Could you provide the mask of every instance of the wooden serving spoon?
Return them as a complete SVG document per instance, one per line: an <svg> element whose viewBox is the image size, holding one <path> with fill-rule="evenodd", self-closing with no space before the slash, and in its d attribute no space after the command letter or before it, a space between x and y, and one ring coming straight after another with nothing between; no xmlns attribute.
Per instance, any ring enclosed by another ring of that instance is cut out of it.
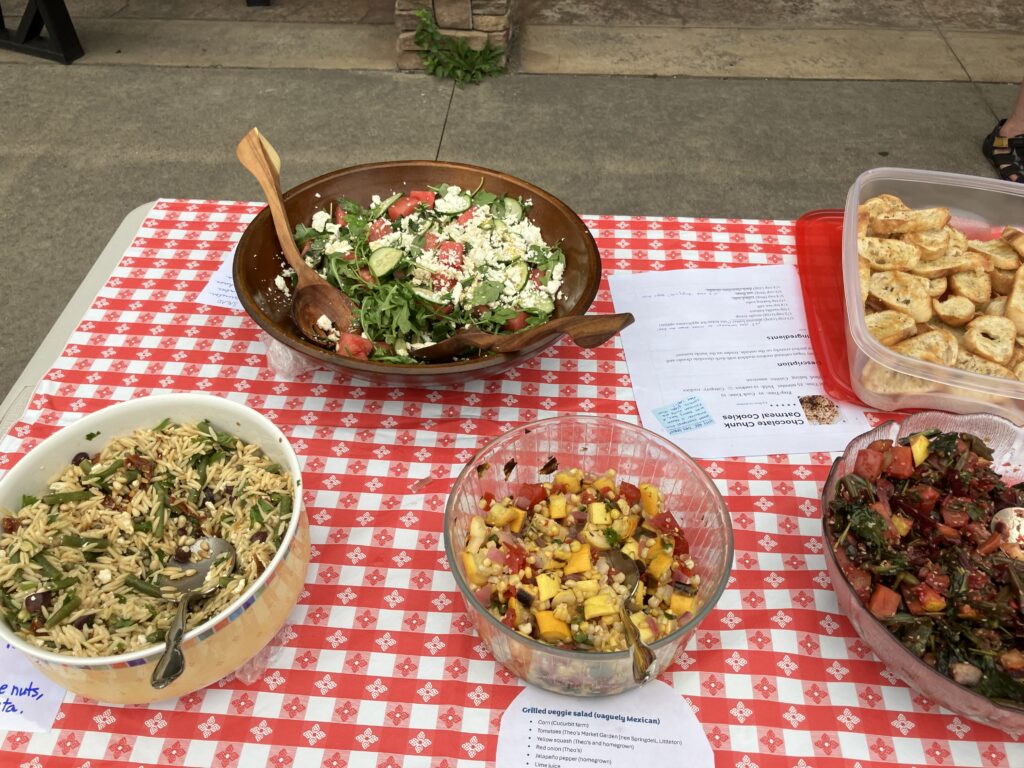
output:
<svg viewBox="0 0 1024 768"><path fill-rule="evenodd" d="M475 328L462 329L443 341L409 352L412 357L429 362L449 359L470 350L489 351L499 353L511 353L519 351L538 341L567 334L579 347L589 348L598 346L635 321L631 313L572 316L557 318L531 328L509 334L490 334Z"/></svg>
<svg viewBox="0 0 1024 768"><path fill-rule="evenodd" d="M258 181L267 200L283 255L297 277L292 303L292 318L302 334L310 340L322 346L333 348L336 344L328 339L327 332L318 325L318 320L325 315L339 332L350 331L356 307L348 297L306 264L295 244L280 189L280 159L276 151L257 129L253 128L240 142L236 149L236 155L241 163Z"/></svg>

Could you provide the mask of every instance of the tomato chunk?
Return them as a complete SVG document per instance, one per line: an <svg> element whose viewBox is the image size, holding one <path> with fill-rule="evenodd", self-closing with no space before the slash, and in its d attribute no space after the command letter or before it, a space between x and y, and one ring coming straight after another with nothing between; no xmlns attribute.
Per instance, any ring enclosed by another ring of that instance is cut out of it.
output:
<svg viewBox="0 0 1024 768"><path fill-rule="evenodd" d="M346 332L342 332L337 345L337 352L344 356L353 358L366 360L374 348L373 342L357 334Z"/></svg>
<svg viewBox="0 0 1024 768"><path fill-rule="evenodd" d="M526 312L520 311L507 320L503 325L503 329L510 332L513 332L521 330L526 326L528 317Z"/></svg>
<svg viewBox="0 0 1024 768"><path fill-rule="evenodd" d="M910 446L895 446L891 451L891 461L885 472L891 477L899 479L905 479L912 476L915 470L912 452Z"/></svg>
<svg viewBox="0 0 1024 768"><path fill-rule="evenodd" d="M429 208L433 208L436 197L436 192L429 190L414 190L409 193L409 198L416 202L417 204L422 203Z"/></svg>
<svg viewBox="0 0 1024 768"><path fill-rule="evenodd" d="M432 231L428 231L425 235L423 249L426 250L434 250L440 241L440 238L438 234Z"/></svg>
<svg viewBox="0 0 1024 768"><path fill-rule="evenodd" d="M526 562L526 553L524 549L515 545L507 545L507 554L506 563L509 573L516 574L521 570L525 568Z"/></svg>
<svg viewBox="0 0 1024 768"><path fill-rule="evenodd" d="M535 483L524 483L518 490L514 500L515 506L521 509L530 510L536 505L542 502L548 498L548 492L543 484Z"/></svg>
<svg viewBox="0 0 1024 768"><path fill-rule="evenodd" d="M464 248L462 244L454 241L445 241L438 246L437 251L438 260L443 264L456 270L461 268L463 264L464 252Z"/></svg>
<svg viewBox="0 0 1024 768"><path fill-rule="evenodd" d="M334 209L334 220L337 225L341 226L345 226L347 223L347 216L346 212L337 205Z"/></svg>
<svg viewBox="0 0 1024 768"><path fill-rule="evenodd" d="M619 493L631 507L632 506L640 502L640 492L638 487L630 483L624 481L619 484Z"/></svg>
<svg viewBox="0 0 1024 768"><path fill-rule="evenodd" d="M392 233L393 229L391 223L384 219L376 219L369 225L367 238L368 242L372 242Z"/></svg>
<svg viewBox="0 0 1024 768"><path fill-rule="evenodd" d="M472 206L464 212L458 216L456 220L459 225L463 225L470 221L475 214L477 208L476 206Z"/></svg>
<svg viewBox="0 0 1024 768"><path fill-rule="evenodd" d="M872 448L866 448L859 451L855 462L854 473L866 480L870 482L874 482L878 480L882 472L885 455L879 451Z"/></svg>
<svg viewBox="0 0 1024 768"><path fill-rule="evenodd" d="M397 220L414 212L417 204L417 201L408 196L403 196L396 201L388 208L387 213L388 217L393 220Z"/></svg>
<svg viewBox="0 0 1024 768"><path fill-rule="evenodd" d="M900 594L889 588L880 584L874 587L874 590L871 595L868 606L872 614L877 618L881 619L890 618L897 613L902 599Z"/></svg>

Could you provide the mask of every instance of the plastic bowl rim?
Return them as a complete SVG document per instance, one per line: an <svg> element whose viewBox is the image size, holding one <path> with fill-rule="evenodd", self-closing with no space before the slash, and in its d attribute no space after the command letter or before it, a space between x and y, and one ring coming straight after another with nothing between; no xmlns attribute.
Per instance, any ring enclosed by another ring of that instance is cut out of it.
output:
<svg viewBox="0 0 1024 768"><path fill-rule="evenodd" d="M183 645L222 621L251 599L276 572L291 547L302 516L302 495L301 472L295 452L284 433L264 415L246 405L217 396L200 393L177 393L175 394L153 395L112 404L87 415L50 436L55 437L68 429L86 429L94 422L101 423L110 417L112 411L120 412L146 409L150 406L173 402L192 401L211 404L212 408L234 410L235 414L265 425L283 448L292 474L293 503L291 520L280 545L263 573L240 595L227 606L202 624L188 631L182 639ZM81 657L58 653L32 645L15 633L4 621L0 620L0 638L25 654L51 664L80 668L118 665L139 662L163 653L165 643L160 642L143 649L115 655ZM48 437L19 459L18 466L50 450ZM10 472L0 479L0 484L6 483Z"/></svg>
<svg viewBox="0 0 1024 768"><path fill-rule="evenodd" d="M730 511L714 482L692 457L672 442L636 424L608 416L570 415L547 418L523 424L493 439L476 451L456 478L453 488L461 483L470 472L474 472L477 459L481 454L519 437L529 431L559 422L604 423L612 420L618 425L635 430L647 439L672 452L680 455L697 469L720 506L724 523L725 541L724 561L726 568L711 596L690 620L673 632L648 646L656 650L680 641L685 635L695 629L717 604L728 585L734 554L734 535ZM605 652L562 649L521 634L504 625L489 612L477 599L459 571L449 531L449 521L452 514L454 493L450 493L446 504L443 530L446 556L453 576L463 598L494 627L509 638L545 652L568 659L628 659L631 655L630 650Z"/></svg>

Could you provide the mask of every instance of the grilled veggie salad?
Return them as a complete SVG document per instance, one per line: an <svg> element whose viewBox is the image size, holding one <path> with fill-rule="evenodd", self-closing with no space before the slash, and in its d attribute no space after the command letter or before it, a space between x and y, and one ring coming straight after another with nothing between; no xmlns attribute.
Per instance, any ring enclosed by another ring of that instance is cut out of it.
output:
<svg viewBox="0 0 1024 768"><path fill-rule="evenodd" d="M839 479L835 500L830 505L827 528L840 568L869 610L911 651L944 675L994 700L1024 705L1024 523L1024 484L1007 486L991 465L992 453L980 438L966 433L922 432L893 443L880 439L858 453L853 472Z"/></svg>
<svg viewBox="0 0 1024 768"><path fill-rule="evenodd" d="M563 648L590 651L621 651L627 648L620 607L626 594L625 575L610 567L602 553L615 548L637 561L642 579L633 605L626 607L644 642L650 643L671 633L697 610L698 577L685 535L663 504L663 495L655 485L642 483L638 486L617 479L613 470L596 477L574 469L556 473L552 483L523 484L515 495L497 499L487 493L479 502L481 514L472 518L463 556L464 570L478 601L495 617L520 634Z"/></svg>

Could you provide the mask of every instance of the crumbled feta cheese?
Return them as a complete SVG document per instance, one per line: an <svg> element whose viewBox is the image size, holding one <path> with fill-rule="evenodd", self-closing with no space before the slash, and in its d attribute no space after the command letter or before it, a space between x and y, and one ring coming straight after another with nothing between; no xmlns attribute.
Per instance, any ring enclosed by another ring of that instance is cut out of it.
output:
<svg viewBox="0 0 1024 768"><path fill-rule="evenodd" d="M453 185L448 187L445 196L437 198L435 200L434 206L437 211L444 213L449 213L466 210L465 196L461 194L462 191L460 187Z"/></svg>
<svg viewBox="0 0 1024 768"><path fill-rule="evenodd" d="M108 569L104 568L99 571L96 576L96 580L101 584L106 584L110 582L112 578L112 572Z"/></svg>
<svg viewBox="0 0 1024 768"><path fill-rule="evenodd" d="M328 242L324 250L325 254L343 254L350 253L353 249L351 243L346 239L339 239Z"/></svg>
<svg viewBox="0 0 1024 768"><path fill-rule="evenodd" d="M325 229L324 231L333 235L337 236L340 232L341 226L335 223L329 223L325 225Z"/></svg>
<svg viewBox="0 0 1024 768"><path fill-rule="evenodd" d="M286 297L290 296L290 291L286 281L282 275L278 275L275 279L275 285Z"/></svg>
<svg viewBox="0 0 1024 768"><path fill-rule="evenodd" d="M321 315L318 319L316 323L318 327L328 333L334 330L334 325L326 315Z"/></svg>
<svg viewBox="0 0 1024 768"><path fill-rule="evenodd" d="M331 220L331 214L325 211L318 211L313 215L311 225L313 229L319 232L324 232L326 226Z"/></svg>

